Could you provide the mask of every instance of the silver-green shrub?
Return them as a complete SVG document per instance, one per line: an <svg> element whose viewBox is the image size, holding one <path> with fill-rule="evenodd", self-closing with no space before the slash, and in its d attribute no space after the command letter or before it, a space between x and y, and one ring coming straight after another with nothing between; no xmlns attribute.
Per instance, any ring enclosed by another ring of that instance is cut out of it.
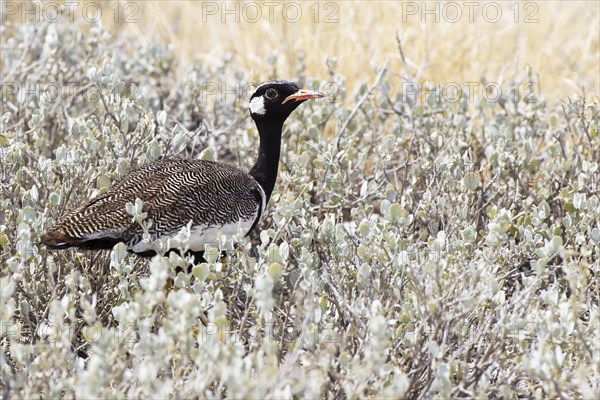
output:
<svg viewBox="0 0 600 400"><path fill-rule="evenodd" d="M387 70L352 94L331 61L330 75L304 84L332 88L327 99L300 107L285 126L280 178L259 233L241 240L223 259L216 248L201 265L173 254L148 260L134 257L119 243L112 252L48 251L39 244L40 236L62 214L102 191L135 166L165 157L213 158L249 169L256 151L257 136L241 95L207 93L208 84L227 84L243 93L249 78L228 56L219 64L180 68L169 46L142 46L94 27L86 35L70 25L25 25L18 27L3 44L2 109L0 123L0 290L1 321L0 384L2 398L62 397L91 398L319 398L598 398L600 394L600 330L599 295L600 233L598 105L579 95L552 106L542 97L505 97L493 103L480 96L445 102L432 92L411 98L393 85ZM520 79L536 79L527 70ZM265 73L265 79L275 78L275 70Z"/></svg>

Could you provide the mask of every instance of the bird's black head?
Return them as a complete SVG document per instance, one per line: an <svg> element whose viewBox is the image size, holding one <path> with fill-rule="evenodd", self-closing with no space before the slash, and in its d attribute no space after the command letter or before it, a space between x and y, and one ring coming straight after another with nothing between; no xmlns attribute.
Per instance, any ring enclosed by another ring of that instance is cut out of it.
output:
<svg viewBox="0 0 600 400"><path fill-rule="evenodd" d="M324 96L317 92L302 89L295 83L281 80L268 82L258 86L250 98L249 107L252 118L257 122L270 121L283 123L288 116L302 103L307 100L322 97Z"/></svg>

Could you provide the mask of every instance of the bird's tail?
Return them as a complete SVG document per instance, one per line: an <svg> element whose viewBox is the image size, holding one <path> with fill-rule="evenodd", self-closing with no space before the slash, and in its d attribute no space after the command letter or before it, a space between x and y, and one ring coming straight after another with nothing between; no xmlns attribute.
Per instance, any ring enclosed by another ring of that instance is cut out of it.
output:
<svg viewBox="0 0 600 400"><path fill-rule="evenodd" d="M76 247L84 249L100 250L105 249L111 249L115 244L127 240L104 233L87 234L80 237L74 237L64 232L64 230L59 227L54 227L40 237L42 244L46 245L48 249L64 249L72 247Z"/></svg>
<svg viewBox="0 0 600 400"><path fill-rule="evenodd" d="M80 244L80 240L76 238L71 237L64 233L59 230L52 230L42 235L41 242L45 245L50 249L63 249L71 247L76 246Z"/></svg>

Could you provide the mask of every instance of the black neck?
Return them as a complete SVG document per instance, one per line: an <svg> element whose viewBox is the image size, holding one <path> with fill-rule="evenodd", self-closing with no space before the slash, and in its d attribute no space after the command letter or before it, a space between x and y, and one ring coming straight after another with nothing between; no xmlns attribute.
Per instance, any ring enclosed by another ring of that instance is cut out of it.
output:
<svg viewBox="0 0 600 400"><path fill-rule="evenodd" d="M280 122L272 120L267 121L257 120L256 123L260 138L260 143L258 156L255 164L249 173L261 186L266 196L266 202L268 202L272 193L277 178L280 154L281 138L283 121Z"/></svg>

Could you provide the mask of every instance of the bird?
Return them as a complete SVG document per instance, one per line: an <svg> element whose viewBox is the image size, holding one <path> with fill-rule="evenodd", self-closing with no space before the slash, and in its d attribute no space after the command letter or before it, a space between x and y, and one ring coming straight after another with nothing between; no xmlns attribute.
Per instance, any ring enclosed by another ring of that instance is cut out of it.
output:
<svg viewBox="0 0 600 400"><path fill-rule="evenodd" d="M124 242L128 251L140 256L147 257L158 254L157 249L176 251L184 246L190 253L202 255L208 245L216 244L219 232L229 238L241 233L247 235L256 227L264 213L277 179L284 122L299 105L308 100L325 96L317 91L301 89L299 85L291 81L277 80L260 84L249 98L249 111L258 131L259 140L258 155L254 165L248 173L232 165L205 160L185 159L165 159L145 164L125 175L106 191L60 218L41 238L41 242L50 250L64 249L73 247L90 250L112 249L117 243ZM143 222L147 224L145 229L127 211L127 203L134 203L141 199L146 217ZM177 237L183 227L189 227L189 236L183 246Z"/></svg>

